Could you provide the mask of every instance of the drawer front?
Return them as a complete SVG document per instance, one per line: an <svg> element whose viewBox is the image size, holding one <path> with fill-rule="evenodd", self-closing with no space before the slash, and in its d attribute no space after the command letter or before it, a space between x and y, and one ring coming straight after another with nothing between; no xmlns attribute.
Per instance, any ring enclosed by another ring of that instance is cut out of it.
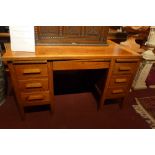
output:
<svg viewBox="0 0 155 155"><path fill-rule="evenodd" d="M25 106L37 105L48 104L50 100L49 93L49 91L42 91L44 92L39 91L41 92L26 93L21 93L21 98L22 102L24 105Z"/></svg>
<svg viewBox="0 0 155 155"><path fill-rule="evenodd" d="M108 88L106 95L106 98L113 98L124 97L126 94L128 90L127 87L115 87L113 88Z"/></svg>
<svg viewBox="0 0 155 155"><path fill-rule="evenodd" d="M137 63L115 63L114 70L113 69L113 74L130 74L134 73L137 65Z"/></svg>
<svg viewBox="0 0 155 155"><path fill-rule="evenodd" d="M53 62L53 70L73 70L80 69L78 70L85 69L100 69L109 68L110 64L110 62L98 61L57 61Z"/></svg>
<svg viewBox="0 0 155 155"><path fill-rule="evenodd" d="M39 91L43 91L48 90L48 79L47 78L43 78L41 79L37 79L23 80L19 80L19 89L24 92L28 92Z"/></svg>
<svg viewBox="0 0 155 155"><path fill-rule="evenodd" d="M119 75L115 76L112 76L112 77L110 81L110 87L123 86L128 85L131 79L131 75L126 75L128 76L125 75L121 76L123 75Z"/></svg>
<svg viewBox="0 0 155 155"><path fill-rule="evenodd" d="M24 79L29 77L33 78L34 77L43 76L47 76L48 74L47 68L47 64L16 64L15 66L14 64L16 74L18 79Z"/></svg>

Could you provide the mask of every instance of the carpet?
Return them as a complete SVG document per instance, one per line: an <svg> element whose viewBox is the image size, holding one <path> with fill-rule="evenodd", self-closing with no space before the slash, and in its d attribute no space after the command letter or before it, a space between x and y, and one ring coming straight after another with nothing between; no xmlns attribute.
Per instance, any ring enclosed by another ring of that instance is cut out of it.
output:
<svg viewBox="0 0 155 155"><path fill-rule="evenodd" d="M133 107L138 114L140 114L141 117L145 119L145 121L149 124L151 128L155 129L155 96L151 96L149 97L135 98L137 104L135 105L133 105Z"/></svg>
<svg viewBox="0 0 155 155"><path fill-rule="evenodd" d="M3 105L0 106L0 129L150 129L150 127L134 110L131 105L133 102L135 105L134 95L130 94L126 101L122 109L120 109L118 104L109 104L105 105L102 111L97 111L97 104L95 99L91 92L85 92L84 93L57 95L55 97L55 112L52 116L49 111L49 107L32 107L29 109L25 109L26 118L25 121L21 121L19 113L13 96L7 96L6 101ZM155 94L155 91L152 91L152 95ZM149 93L151 94L150 90ZM149 94L144 94L147 95Z"/></svg>

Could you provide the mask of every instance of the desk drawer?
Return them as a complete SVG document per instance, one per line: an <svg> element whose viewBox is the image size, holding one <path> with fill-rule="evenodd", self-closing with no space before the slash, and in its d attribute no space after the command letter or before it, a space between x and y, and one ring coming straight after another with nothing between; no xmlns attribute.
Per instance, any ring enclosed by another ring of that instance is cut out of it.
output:
<svg viewBox="0 0 155 155"><path fill-rule="evenodd" d="M123 86L128 85L130 81L131 77L131 75L118 75L116 76L112 76L111 80L110 81L110 87Z"/></svg>
<svg viewBox="0 0 155 155"><path fill-rule="evenodd" d="M57 61L53 62L53 70L75 70L90 69L100 69L109 68L110 64L110 62L98 61Z"/></svg>
<svg viewBox="0 0 155 155"><path fill-rule="evenodd" d="M43 78L41 79L37 79L23 80L19 80L19 89L24 92L28 92L39 91L43 91L48 90L48 79L47 78Z"/></svg>
<svg viewBox="0 0 155 155"><path fill-rule="evenodd" d="M47 64L16 64L14 65L16 74L18 79L24 79L29 77L33 78L31 77L46 76L48 75L47 68Z"/></svg>
<svg viewBox="0 0 155 155"><path fill-rule="evenodd" d="M113 88L109 88L106 95L106 98L116 98L125 96L128 90L127 91L127 87L115 87Z"/></svg>
<svg viewBox="0 0 155 155"><path fill-rule="evenodd" d="M137 63L115 63L114 70L113 69L113 74L130 74L134 73L134 72L137 67Z"/></svg>
<svg viewBox="0 0 155 155"><path fill-rule="evenodd" d="M39 91L41 92L26 93L21 93L21 98L22 102L24 105L25 106L37 105L48 104L50 100L49 93L49 91L42 91L44 92Z"/></svg>

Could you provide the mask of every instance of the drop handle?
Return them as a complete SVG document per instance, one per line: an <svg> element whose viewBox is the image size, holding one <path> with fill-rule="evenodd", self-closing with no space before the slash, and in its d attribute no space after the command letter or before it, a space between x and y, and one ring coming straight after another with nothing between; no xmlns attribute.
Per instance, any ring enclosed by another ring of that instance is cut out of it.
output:
<svg viewBox="0 0 155 155"><path fill-rule="evenodd" d="M25 69L23 72L23 74L40 74L41 72L41 70L39 69Z"/></svg>
<svg viewBox="0 0 155 155"><path fill-rule="evenodd" d="M45 99L44 98L44 96L42 95L30 95L25 99L28 101L41 100Z"/></svg>
<svg viewBox="0 0 155 155"><path fill-rule="evenodd" d="M115 83L123 83L127 82L127 79L115 79Z"/></svg>
<svg viewBox="0 0 155 155"><path fill-rule="evenodd" d="M119 67L119 71L130 71L132 69L129 67Z"/></svg>
<svg viewBox="0 0 155 155"><path fill-rule="evenodd" d="M121 89L116 89L118 90L114 90L113 89L112 94L119 94L125 92Z"/></svg>
<svg viewBox="0 0 155 155"><path fill-rule="evenodd" d="M26 84L25 88L26 86L26 89L35 88L42 88L42 84L40 83L28 83L30 84Z"/></svg>

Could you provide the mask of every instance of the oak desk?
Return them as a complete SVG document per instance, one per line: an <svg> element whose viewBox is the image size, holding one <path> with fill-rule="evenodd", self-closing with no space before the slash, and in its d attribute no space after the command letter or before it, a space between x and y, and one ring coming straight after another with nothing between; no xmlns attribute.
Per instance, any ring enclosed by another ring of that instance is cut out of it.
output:
<svg viewBox="0 0 155 155"><path fill-rule="evenodd" d="M38 105L49 104L53 112L54 110L54 92L53 73L54 71L79 70L87 70L106 69L107 71L106 77L104 82L102 85L98 85L97 89L99 94L100 94L99 107L101 109L104 103L105 99L118 98L125 98L127 95L131 86L133 79L139 64L141 58L140 55L115 43L111 41L108 41L109 46L36 46L36 53L20 52L12 52L10 48L10 44L5 44L6 50L5 54L3 56L3 61L7 64L10 71L11 78L16 97L22 118L24 118L24 106Z"/></svg>

